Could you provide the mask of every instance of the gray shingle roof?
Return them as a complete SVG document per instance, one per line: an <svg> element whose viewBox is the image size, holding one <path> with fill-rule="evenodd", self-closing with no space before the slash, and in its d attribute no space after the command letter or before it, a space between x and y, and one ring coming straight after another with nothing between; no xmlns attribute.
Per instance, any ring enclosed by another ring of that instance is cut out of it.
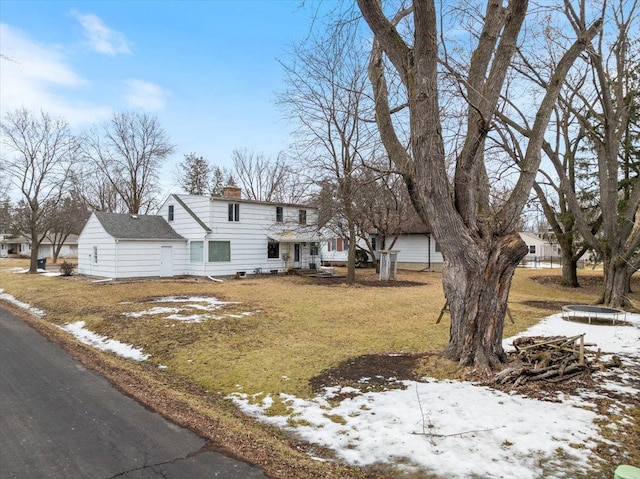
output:
<svg viewBox="0 0 640 479"><path fill-rule="evenodd" d="M162 216L121 214L101 212L94 212L95 216L100 222L108 234L117 239L146 240L185 240L185 238L175 232Z"/></svg>

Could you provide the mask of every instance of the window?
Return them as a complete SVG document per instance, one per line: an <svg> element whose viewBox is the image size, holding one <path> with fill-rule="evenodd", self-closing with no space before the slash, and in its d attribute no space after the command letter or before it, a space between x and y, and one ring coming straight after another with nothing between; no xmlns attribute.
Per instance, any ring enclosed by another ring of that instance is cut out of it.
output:
<svg viewBox="0 0 640 479"><path fill-rule="evenodd" d="M174 219L174 205L169 205L168 208L168 221L173 221Z"/></svg>
<svg viewBox="0 0 640 479"><path fill-rule="evenodd" d="M536 254L536 246L534 245L529 245L529 253L532 254Z"/></svg>
<svg viewBox="0 0 640 479"><path fill-rule="evenodd" d="M230 262L230 241L208 241L208 262Z"/></svg>
<svg viewBox="0 0 640 479"><path fill-rule="evenodd" d="M299 210L299 224L304 225L308 224L307 223L307 211L305 210Z"/></svg>
<svg viewBox="0 0 640 479"><path fill-rule="evenodd" d="M276 222L281 223L283 222L283 207L279 206L277 207L276 208Z"/></svg>
<svg viewBox="0 0 640 479"><path fill-rule="evenodd" d="M328 251L337 251L339 252L348 249L348 239L338 238L337 239L333 239L328 242Z"/></svg>
<svg viewBox="0 0 640 479"><path fill-rule="evenodd" d="M93 247L93 252L94 264L98 264L98 247L96 246Z"/></svg>
<svg viewBox="0 0 640 479"><path fill-rule="evenodd" d="M279 257L279 243L270 241L268 243L267 253L267 257L270 259L278 259Z"/></svg>
<svg viewBox="0 0 640 479"><path fill-rule="evenodd" d="M310 244L310 255L314 256L318 256L319 254L319 243L315 242Z"/></svg>
<svg viewBox="0 0 640 479"><path fill-rule="evenodd" d="M441 253L442 251L440 246L438 242L436 240L435 245L435 252Z"/></svg>
<svg viewBox="0 0 640 479"><path fill-rule="evenodd" d="M204 259L203 254L203 241L192 241L190 244L190 263L202 263Z"/></svg>
<svg viewBox="0 0 640 479"><path fill-rule="evenodd" d="M374 251L378 250L377 249L377 238L373 237L371 239L371 249Z"/></svg>
<svg viewBox="0 0 640 479"><path fill-rule="evenodd" d="M228 206L228 221L233 222L237 222L239 221L240 211L240 204L238 203L229 203Z"/></svg>

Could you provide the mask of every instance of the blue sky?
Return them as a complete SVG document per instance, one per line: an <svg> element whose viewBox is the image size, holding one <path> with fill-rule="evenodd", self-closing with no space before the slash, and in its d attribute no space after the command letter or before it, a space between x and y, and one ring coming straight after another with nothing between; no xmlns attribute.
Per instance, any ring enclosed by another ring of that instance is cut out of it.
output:
<svg viewBox="0 0 640 479"><path fill-rule="evenodd" d="M116 111L139 110L156 115L176 146L176 152L165 166L164 185L170 187L174 176L175 164L192 151L222 166L230 166L231 151L245 147L271 156L288 147L291 128L276 105L274 92L282 90L283 71L277 59L285 60L291 45L309 35L318 2L294 0L126 1L62 1L0 0L0 82L0 114L24 106L62 116L77 130L105 121Z"/></svg>

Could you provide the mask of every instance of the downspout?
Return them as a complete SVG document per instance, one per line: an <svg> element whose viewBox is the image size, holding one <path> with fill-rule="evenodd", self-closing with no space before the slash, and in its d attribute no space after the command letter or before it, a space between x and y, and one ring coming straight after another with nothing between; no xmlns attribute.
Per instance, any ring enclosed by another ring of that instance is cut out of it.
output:
<svg viewBox="0 0 640 479"><path fill-rule="evenodd" d="M431 269L431 234L429 233L427 234L428 242L428 263L427 268L430 269Z"/></svg>
<svg viewBox="0 0 640 479"><path fill-rule="evenodd" d="M118 248L119 240L117 239L115 239L115 277L117 280L118 276Z"/></svg>
<svg viewBox="0 0 640 479"><path fill-rule="evenodd" d="M208 235L205 231L205 235L203 237L203 254L202 265L203 277L207 276L206 266L207 260L206 262L207 256L206 258L207 247L206 249L207 241L207 237Z"/></svg>

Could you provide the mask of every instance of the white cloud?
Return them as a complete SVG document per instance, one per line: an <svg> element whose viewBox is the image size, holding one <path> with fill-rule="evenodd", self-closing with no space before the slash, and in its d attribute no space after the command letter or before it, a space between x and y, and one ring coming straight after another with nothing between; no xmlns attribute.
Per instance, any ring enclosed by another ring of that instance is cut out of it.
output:
<svg viewBox="0 0 640 479"><path fill-rule="evenodd" d="M104 22L97 16L93 14L82 14L77 11L71 11L72 15L76 18L82 27L84 35L92 49L99 53L111 56L115 56L119 54L131 54L128 41L123 33L115 31L106 26Z"/></svg>
<svg viewBox="0 0 640 479"><path fill-rule="evenodd" d="M138 108L150 111L156 111L165 108L167 98L170 92L153 83L137 79L129 79L124 82L128 90L124 97L129 106L133 108Z"/></svg>
<svg viewBox="0 0 640 479"><path fill-rule="evenodd" d="M2 47L0 62L0 113L2 117L9 111L22 107L37 111L42 110L55 116L63 116L73 127L107 118L111 112L109 107L90 105L76 100L66 94L85 86L88 82L74 71L69 65L62 49L58 46L38 43L23 32L4 23L0 23L0 43Z"/></svg>

